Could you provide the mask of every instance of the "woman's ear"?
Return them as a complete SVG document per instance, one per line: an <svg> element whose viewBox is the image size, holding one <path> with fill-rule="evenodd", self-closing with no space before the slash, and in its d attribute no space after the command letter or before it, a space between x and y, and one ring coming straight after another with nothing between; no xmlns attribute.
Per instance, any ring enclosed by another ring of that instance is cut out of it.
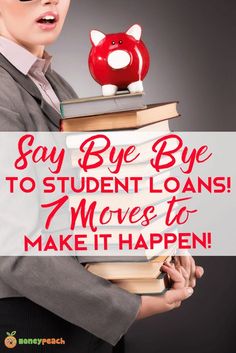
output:
<svg viewBox="0 0 236 353"><path fill-rule="evenodd" d="M97 30L92 30L90 33L90 39L93 45L96 46L100 43L100 41L106 37L105 34Z"/></svg>

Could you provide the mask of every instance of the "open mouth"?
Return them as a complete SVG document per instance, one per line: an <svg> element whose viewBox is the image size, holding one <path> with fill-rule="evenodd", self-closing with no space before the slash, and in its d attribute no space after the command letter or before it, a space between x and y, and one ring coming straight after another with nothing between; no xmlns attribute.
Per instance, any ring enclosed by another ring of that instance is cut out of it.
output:
<svg viewBox="0 0 236 353"><path fill-rule="evenodd" d="M37 19L36 22L40 24L48 25L52 25L56 23L57 21L58 23L58 18L60 17L56 14L51 13L47 14L49 13L45 14L44 14Z"/></svg>
<svg viewBox="0 0 236 353"><path fill-rule="evenodd" d="M38 23L47 24L52 24L56 22L56 21L55 17L51 16L45 16L45 17L40 19L37 21Z"/></svg>

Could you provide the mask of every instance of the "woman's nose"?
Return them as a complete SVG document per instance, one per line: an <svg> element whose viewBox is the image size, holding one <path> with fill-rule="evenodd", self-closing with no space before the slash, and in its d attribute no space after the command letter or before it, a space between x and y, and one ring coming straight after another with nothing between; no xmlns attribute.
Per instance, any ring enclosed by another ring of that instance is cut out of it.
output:
<svg viewBox="0 0 236 353"><path fill-rule="evenodd" d="M42 4L46 5L47 4L57 4L59 0L41 0Z"/></svg>

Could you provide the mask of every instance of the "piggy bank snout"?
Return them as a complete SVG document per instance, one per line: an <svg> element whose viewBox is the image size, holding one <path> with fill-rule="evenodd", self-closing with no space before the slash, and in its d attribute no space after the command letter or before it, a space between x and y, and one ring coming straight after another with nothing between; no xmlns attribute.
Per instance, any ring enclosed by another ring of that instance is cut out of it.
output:
<svg viewBox="0 0 236 353"><path fill-rule="evenodd" d="M127 51L121 50L115 50L108 55L108 59L107 61L109 66L113 69L121 69L126 67L130 64L131 60L131 56L130 55Z"/></svg>

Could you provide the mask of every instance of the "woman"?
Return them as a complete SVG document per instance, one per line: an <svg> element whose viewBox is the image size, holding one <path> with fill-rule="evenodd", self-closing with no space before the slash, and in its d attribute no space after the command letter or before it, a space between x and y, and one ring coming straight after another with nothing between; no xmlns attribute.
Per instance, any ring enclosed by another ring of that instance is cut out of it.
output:
<svg viewBox="0 0 236 353"><path fill-rule="evenodd" d="M72 257L12 257L0 257L0 321L1 341L6 337L5 332L16 331L15 338L61 338L62 344L54 344L52 349L49 344L44 346L50 351L71 353L82 352L111 352L113 347L136 319L167 311L179 306L181 302L192 294L195 274L194 261L190 258L186 261L185 268L189 270L188 274L181 265L181 257L179 261L178 271L172 266L163 266L164 270L169 273L174 283L172 289L162 298L146 297L139 297L126 292L99 277L90 274ZM0 131L58 131L60 120L59 101L76 98L76 94L64 79L51 69L51 58L45 51L45 46L52 43L56 40L62 29L70 4L70 0L0 0L0 80L1 84L0 97ZM18 344L14 351L35 352L44 350L43 345L26 345L22 346ZM27 219L21 221L30 225L30 221L36 217L33 210L28 210ZM195 273L199 278L203 272L199 267Z"/></svg>

